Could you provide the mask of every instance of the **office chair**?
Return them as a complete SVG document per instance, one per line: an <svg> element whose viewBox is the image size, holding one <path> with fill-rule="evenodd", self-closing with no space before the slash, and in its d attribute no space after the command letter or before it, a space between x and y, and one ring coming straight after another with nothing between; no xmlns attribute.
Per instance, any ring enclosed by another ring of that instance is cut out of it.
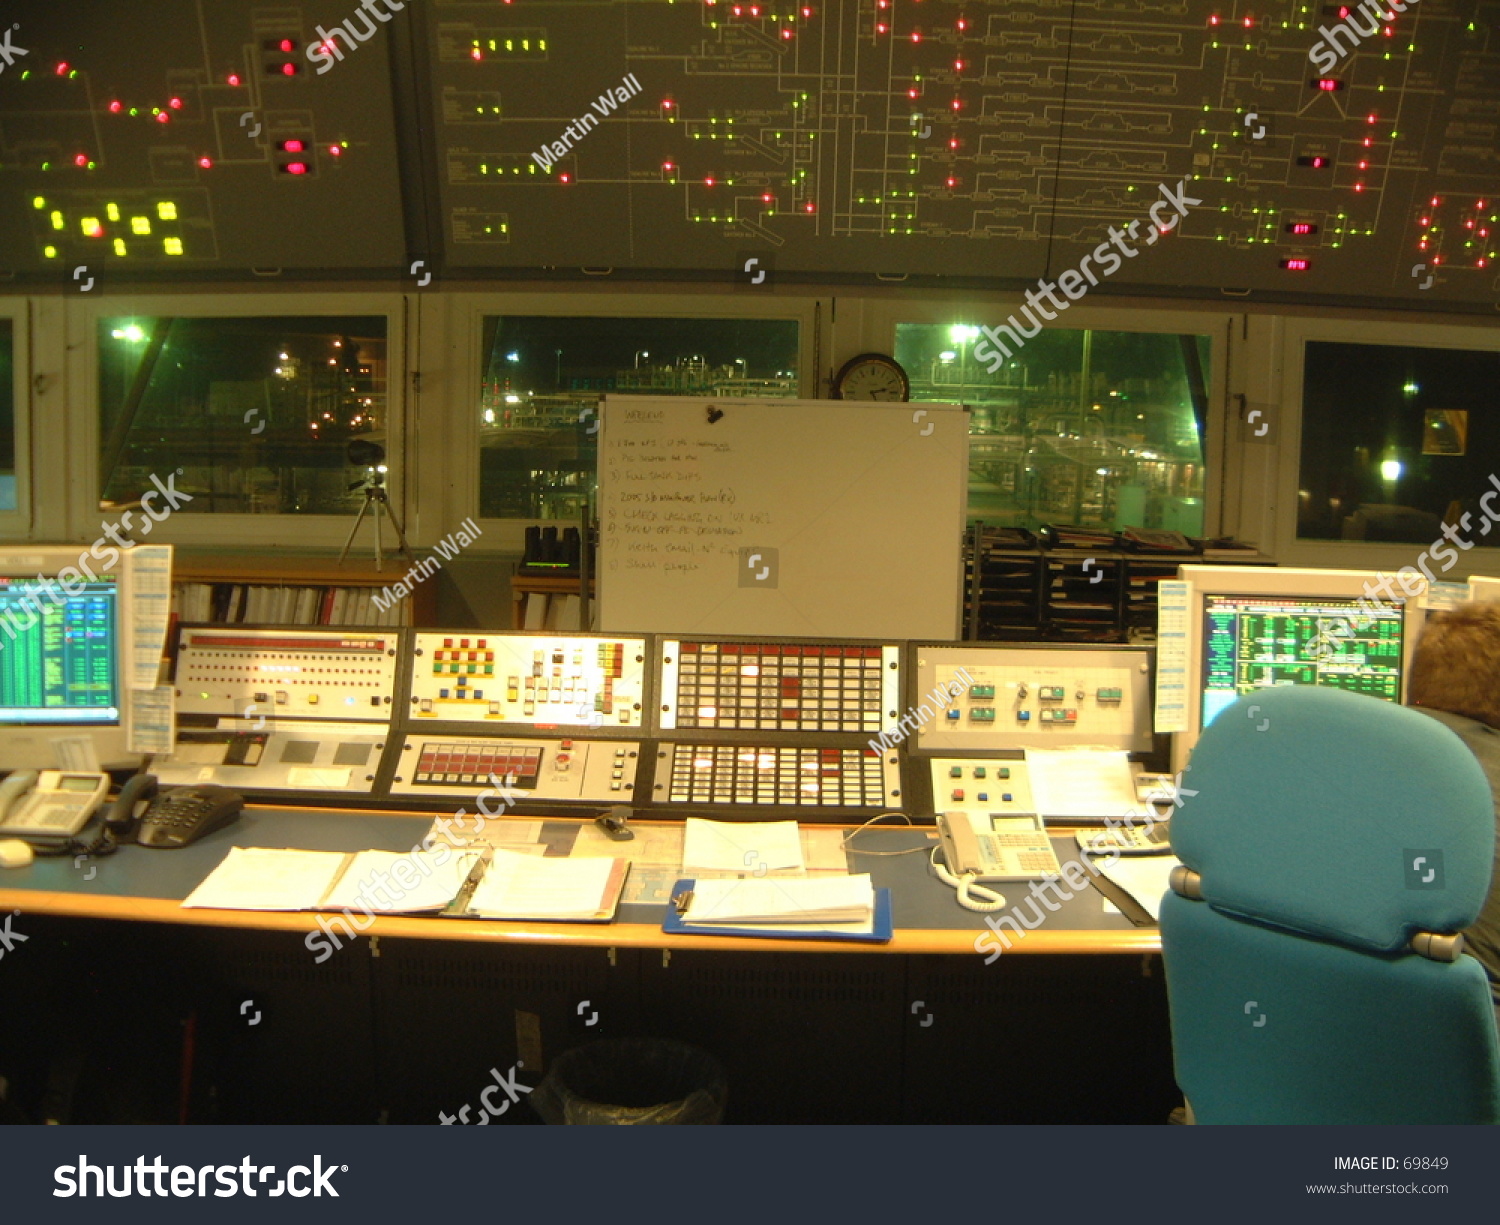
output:
<svg viewBox="0 0 1500 1225"><path fill-rule="evenodd" d="M1160 915L1176 1074L1195 1123L1494 1123L1500 1120L1500 1049L1488 981L1481 964L1462 953L1462 929L1474 921L1489 889L1495 841L1495 803L1485 774L1458 736L1423 714L1369 697L1327 688L1283 686L1245 696L1221 712L1201 736L1182 781L1185 798L1171 825L1171 843L1180 860Z"/></svg>

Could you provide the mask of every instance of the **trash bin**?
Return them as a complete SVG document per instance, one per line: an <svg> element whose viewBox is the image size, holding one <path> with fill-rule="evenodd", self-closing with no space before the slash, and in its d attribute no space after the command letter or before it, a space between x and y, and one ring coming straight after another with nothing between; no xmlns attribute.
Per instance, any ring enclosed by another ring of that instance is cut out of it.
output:
<svg viewBox="0 0 1500 1225"><path fill-rule="evenodd" d="M717 1124L722 1121L728 1086L721 1066L712 1055L683 1043L649 1039L618 1039L601 1041L566 1052L555 1061L529 1100L545 1123L582 1125L676 1125Z"/></svg>

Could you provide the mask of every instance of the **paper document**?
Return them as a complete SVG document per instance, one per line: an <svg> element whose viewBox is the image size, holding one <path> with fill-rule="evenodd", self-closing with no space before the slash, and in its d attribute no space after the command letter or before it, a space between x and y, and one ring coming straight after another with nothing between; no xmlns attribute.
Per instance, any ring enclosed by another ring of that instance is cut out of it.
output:
<svg viewBox="0 0 1500 1225"><path fill-rule="evenodd" d="M156 686L161 666L170 614L173 545L137 545L126 554L130 568L133 640L130 644L130 689L149 689Z"/></svg>
<svg viewBox="0 0 1500 1225"><path fill-rule="evenodd" d="M1160 855L1121 856L1109 865L1094 859L1094 865L1102 876L1133 897L1155 920L1159 921L1162 898L1170 889L1169 880L1172 870L1182 863L1176 856L1169 853Z"/></svg>
<svg viewBox="0 0 1500 1225"><path fill-rule="evenodd" d="M156 755L169 756L175 748L175 690L169 685L154 688L129 690L127 698L129 717L128 751Z"/></svg>
<svg viewBox="0 0 1500 1225"><path fill-rule="evenodd" d="M314 908L319 904L348 857L344 852L324 852L235 847L230 850L223 861L181 904L185 907L290 911Z"/></svg>
<svg viewBox="0 0 1500 1225"><path fill-rule="evenodd" d="M748 879L695 881L692 900L682 922L701 925L761 923L792 924L860 922L869 919L874 907L874 891L869 874L798 879Z"/></svg>
<svg viewBox="0 0 1500 1225"><path fill-rule="evenodd" d="M321 900L317 908L329 910L368 910L375 913L403 913L442 910L454 900L480 856L478 852L436 854L422 851L393 852L371 850L358 853Z"/></svg>
<svg viewBox="0 0 1500 1225"><path fill-rule="evenodd" d="M1146 813L1148 808L1138 800L1128 753L1122 750L1064 749L1049 750L1028 748L1026 752L1027 770L1034 803L1043 817L1095 817L1104 818Z"/></svg>
<svg viewBox="0 0 1500 1225"><path fill-rule="evenodd" d="M618 885L611 882L628 865L622 860L603 858L545 858L496 849L469 902L469 914L493 918L592 919L613 907L618 897Z"/></svg>
<svg viewBox="0 0 1500 1225"><path fill-rule="evenodd" d="M722 822L696 818L686 818L682 867L687 876L699 871L723 871L742 872L755 875L788 870L800 873L804 870L802 846L796 821L752 822Z"/></svg>

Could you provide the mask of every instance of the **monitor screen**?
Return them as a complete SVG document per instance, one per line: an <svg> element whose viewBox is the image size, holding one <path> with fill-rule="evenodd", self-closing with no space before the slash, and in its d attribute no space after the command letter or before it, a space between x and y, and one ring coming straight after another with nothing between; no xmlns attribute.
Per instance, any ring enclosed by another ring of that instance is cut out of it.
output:
<svg viewBox="0 0 1500 1225"><path fill-rule="evenodd" d="M1288 684L1332 686L1394 702L1401 701L1405 609L1400 606L1363 607L1353 598L1298 596L1272 594L1236 595L1203 593L1202 724L1203 728L1238 697L1267 686Z"/></svg>
<svg viewBox="0 0 1500 1225"><path fill-rule="evenodd" d="M58 581L0 575L0 724L112 725L120 722L119 588L114 576L68 583L73 591L64 590Z"/></svg>

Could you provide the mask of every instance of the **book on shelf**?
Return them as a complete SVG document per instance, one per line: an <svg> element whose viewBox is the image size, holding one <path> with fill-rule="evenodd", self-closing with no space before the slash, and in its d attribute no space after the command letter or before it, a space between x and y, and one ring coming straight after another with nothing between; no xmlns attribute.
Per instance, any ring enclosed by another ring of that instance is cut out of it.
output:
<svg viewBox="0 0 1500 1225"><path fill-rule="evenodd" d="M374 602L375 590L369 587L349 587L319 584L285 584L281 585L183 581L174 585L172 606L184 623L216 622L279 625L337 625L398 626L412 623L411 597L396 597L383 609Z"/></svg>

